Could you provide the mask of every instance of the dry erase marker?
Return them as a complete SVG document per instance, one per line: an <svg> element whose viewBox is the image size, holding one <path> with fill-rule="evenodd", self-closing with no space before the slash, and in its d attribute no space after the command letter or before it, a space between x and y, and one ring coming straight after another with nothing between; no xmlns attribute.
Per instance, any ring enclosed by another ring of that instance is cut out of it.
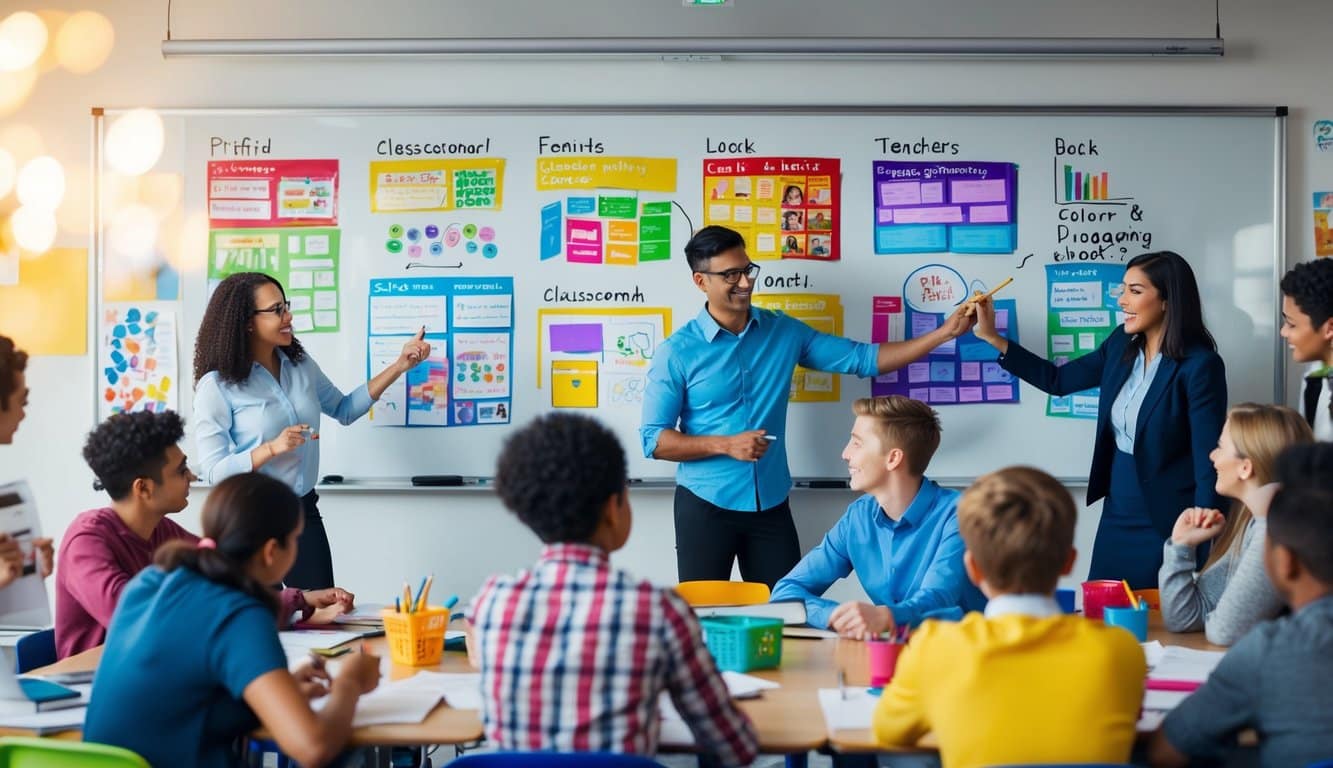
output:
<svg viewBox="0 0 1333 768"><path fill-rule="evenodd" d="M769 442L774 442L778 440L778 436L774 435L765 434L761 438Z"/></svg>

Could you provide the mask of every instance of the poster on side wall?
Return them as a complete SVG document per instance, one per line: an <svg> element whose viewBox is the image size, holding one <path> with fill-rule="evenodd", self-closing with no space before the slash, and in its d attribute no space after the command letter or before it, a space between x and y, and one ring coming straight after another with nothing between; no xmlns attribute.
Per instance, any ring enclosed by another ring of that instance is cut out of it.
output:
<svg viewBox="0 0 1333 768"><path fill-rule="evenodd" d="M841 259L840 160L831 158L791 157L732 157L704 159L703 166L704 224L725 226L742 233L751 259L808 259L832 261Z"/></svg>
<svg viewBox="0 0 1333 768"><path fill-rule="evenodd" d="M509 423L512 417L513 277L421 278L379 278L370 280L367 327L367 377L374 375L397 359L404 343L423 330L432 348L430 356L385 390L369 412L373 427L454 427Z"/></svg>
<svg viewBox="0 0 1333 768"><path fill-rule="evenodd" d="M176 313L168 308L143 304L104 305L100 319L98 356L99 421L117 413L142 411L157 412L177 409L178 366Z"/></svg>
<svg viewBox="0 0 1333 768"><path fill-rule="evenodd" d="M1047 292L1047 359L1058 366L1096 350L1124 319L1117 304L1121 292L1125 266L1117 264L1083 264L1079 265L1053 264L1046 266ZM1060 397L1048 396L1046 414L1051 417L1097 419L1100 389L1094 388Z"/></svg>
<svg viewBox="0 0 1333 768"><path fill-rule="evenodd" d="M1333 192L1316 192L1313 196L1314 237L1315 255L1319 257L1333 256L1333 229L1330 225L1330 215L1333 211Z"/></svg>
<svg viewBox="0 0 1333 768"><path fill-rule="evenodd" d="M667 307L607 307L538 308L537 387L545 390L549 381L550 405L554 408L598 408L612 406L641 407L649 368L660 345L671 332L671 309Z"/></svg>

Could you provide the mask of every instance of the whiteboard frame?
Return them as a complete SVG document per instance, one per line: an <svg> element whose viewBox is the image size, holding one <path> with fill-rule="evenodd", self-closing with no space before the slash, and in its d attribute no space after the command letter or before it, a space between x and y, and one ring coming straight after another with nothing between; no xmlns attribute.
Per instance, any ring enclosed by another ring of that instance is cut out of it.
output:
<svg viewBox="0 0 1333 768"><path fill-rule="evenodd" d="M1071 105L910 105L820 104L820 108L830 114L853 116L971 116L1025 116L1029 115L1082 116L1270 117L1274 120L1273 181L1273 285L1277 287L1285 270L1287 211L1287 106L1279 105ZM223 116L319 116L352 114L381 116L434 114L457 115L574 115L588 112L616 116L668 115L808 115L808 104L800 107L770 104L715 105L709 104L611 106L602 104L547 105L536 104L504 105L495 104L463 107L380 105L289 107L149 107L164 117ZM103 147L108 119L140 107L93 107L90 164L92 186L90 247L94 253L91 377L91 396L94 422L100 407L97 383L99 370L101 317L104 303L102 277L105 260L105 215L102 184ZM461 487L416 488L393 481L366 478L361 481L336 485L319 483L319 491L386 491L451 492L490 489L489 478L468 478L473 482ZM1288 359L1279 334L1274 339L1276 365L1273 380L1273 403L1285 403ZM637 488L675 487L675 477L636 477ZM931 476L942 485L960 487L971 484L975 476ZM1087 487L1086 475L1056 477L1064 486ZM846 481L845 477L793 477L796 484L827 480ZM1281 302L1276 302L1275 328L1281 328Z"/></svg>

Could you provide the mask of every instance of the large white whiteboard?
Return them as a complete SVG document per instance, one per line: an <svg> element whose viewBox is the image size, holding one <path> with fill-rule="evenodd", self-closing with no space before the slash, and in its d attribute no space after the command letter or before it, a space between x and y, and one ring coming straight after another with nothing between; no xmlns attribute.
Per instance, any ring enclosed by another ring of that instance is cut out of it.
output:
<svg viewBox="0 0 1333 768"><path fill-rule="evenodd" d="M404 217L369 212L369 167L384 139L488 144L487 155L506 159L502 210L453 216L498 231L499 252L493 259L471 258L449 276L512 276L515 290L512 417L516 425L551 407L549 390L535 387L537 309L596 306L545 301L550 289L642 292L644 307L670 306L674 328L694 317L703 306L681 252L690 225L702 226L704 157L718 142L749 142L757 155L838 158L841 163L841 261L822 263L801 260L763 261L763 278L786 278L800 288L761 287L760 291L840 294L845 336L870 339L871 296L900 293L906 275L925 263L948 264L973 284L992 285L1012 274L1016 281L1003 295L1017 300L1020 338L1030 349L1046 351L1045 268L1056 250L1089 248L1059 239L1061 223L1075 232L1108 228L1139 233L1116 260L1137 254L1149 233L1151 250L1178 250L1196 267L1206 304L1206 318L1227 363L1230 401L1279 399L1283 360L1276 325L1282 236L1283 110L979 109L820 107L811 110L674 108L611 111L602 107L585 109L391 110L222 110L166 112L167 152L158 167L184 176L183 215L187 221L205 209L205 163L233 155L217 154L214 138L271 140L271 159L336 158L340 162L341 330L335 334L304 334L301 341L334 381L347 390L365 379L367 287L371 279L406 274L383 258L383 229ZM590 265L539 259L540 208L560 196L534 188L538 148L553 141L600 144L605 155L675 158L679 164L672 219L670 260L631 266ZM1013 254L875 255L873 246L872 163L877 160L958 160L1017 164L1017 251ZM1046 396L1024 384L1019 405L940 405L945 437L930 472L943 478L966 478L1009 463L1031 463L1072 481L1087 477L1093 422L1046 417ZM363 422L344 428L326 421L321 433L322 471L353 477L400 477L421 473L493 474L494 459L512 426L386 429ZM869 393L870 382L843 376L838 403L792 403L785 442L795 477L844 477L840 455L851 419L849 403ZM1112 226L1063 222L1056 201L1058 164L1068 161L1108 173L1142 214L1132 223L1123 211ZM642 458L638 440L639 409L605 404L592 412L620 434L635 478L669 478L673 465ZM188 253L182 279L181 360L187 366L206 299L204 252ZM1057 137L1067 145L1094 142L1097 156L1055 158ZM190 411L188 387L182 387L182 411Z"/></svg>

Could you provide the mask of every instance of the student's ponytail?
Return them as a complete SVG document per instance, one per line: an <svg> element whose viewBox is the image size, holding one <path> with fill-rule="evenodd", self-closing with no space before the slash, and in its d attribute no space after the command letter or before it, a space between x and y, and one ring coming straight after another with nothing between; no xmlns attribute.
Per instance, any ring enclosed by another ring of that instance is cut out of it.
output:
<svg viewBox="0 0 1333 768"><path fill-rule="evenodd" d="M270 608L277 616L279 605L276 591L248 574L246 568L250 560L271 539L284 546L293 531L298 527L302 512L300 499L284 484L260 473L247 473L227 478L212 489L203 507L202 524L205 537L197 544L179 541L169 543L158 549L154 563L168 572L184 566L212 581L248 594Z"/></svg>

